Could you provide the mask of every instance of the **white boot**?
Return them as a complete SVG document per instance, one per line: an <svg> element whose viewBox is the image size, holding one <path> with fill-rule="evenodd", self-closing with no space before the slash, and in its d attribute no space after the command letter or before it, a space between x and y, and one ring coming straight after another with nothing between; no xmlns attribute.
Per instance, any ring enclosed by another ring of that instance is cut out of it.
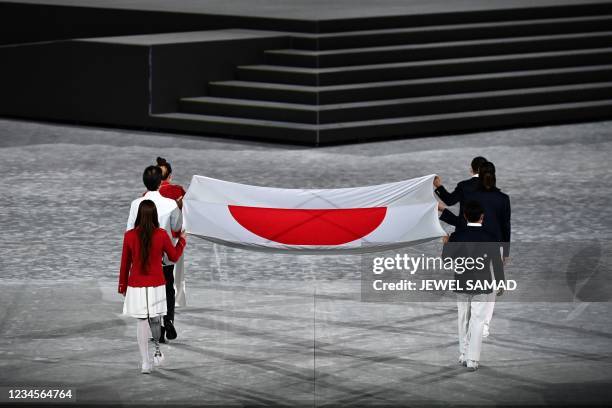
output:
<svg viewBox="0 0 612 408"><path fill-rule="evenodd" d="M471 360L467 360L467 367L469 371L475 371L479 368L479 364L477 361Z"/></svg>
<svg viewBox="0 0 612 408"><path fill-rule="evenodd" d="M153 360L155 368L163 365L165 358L162 352L158 349L159 350L156 350Z"/></svg>
<svg viewBox="0 0 612 408"><path fill-rule="evenodd" d="M144 374L151 374L152 370L152 366L148 362L144 363L143 361L141 368L141 373Z"/></svg>
<svg viewBox="0 0 612 408"><path fill-rule="evenodd" d="M149 351L148 344L148 340L150 333L149 325L146 319L139 319L137 323L137 338L139 349L141 356L141 373L146 374L150 374L152 370L152 365L150 361Z"/></svg>
<svg viewBox="0 0 612 408"><path fill-rule="evenodd" d="M490 333L489 330L489 324L485 323L483 328L482 337L485 338L489 337Z"/></svg>

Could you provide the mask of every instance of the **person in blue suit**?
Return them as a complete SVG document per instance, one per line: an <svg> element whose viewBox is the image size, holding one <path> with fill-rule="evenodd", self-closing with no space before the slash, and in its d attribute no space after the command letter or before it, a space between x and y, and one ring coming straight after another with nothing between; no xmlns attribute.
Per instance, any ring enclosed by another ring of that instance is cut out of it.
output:
<svg viewBox="0 0 612 408"><path fill-rule="evenodd" d="M441 178L437 175L434 180L435 193L446 206L452 206L459 203L459 214L463 214L463 207L466 200L466 196L477 190L479 183L479 168L488 161L483 156L476 156L471 162L469 168L470 178L460 181L452 192L449 192L442 184ZM447 215L443 213L440 219L445 222L449 223L454 222L455 218L454 214Z"/></svg>
<svg viewBox="0 0 612 408"><path fill-rule="evenodd" d="M501 191L496 184L496 170L495 165L491 162L485 162L479 166L478 177L475 177L476 183L476 188L472 190L463 188L461 195L462 199L466 201L476 201L484 208L484 220L483 228L489 232L500 245L500 250L505 264L507 264L510 256L511 222L511 213L510 200L509 196ZM440 219L451 225L455 226L456 231L466 227L466 223L465 218L455 215L441 204L438 206L442 211ZM495 298L492 296L487 312L487 316L483 333L483 337L488 337L490 333L490 323L493 315Z"/></svg>
<svg viewBox="0 0 612 408"><path fill-rule="evenodd" d="M482 265L481 267L465 268L456 268L454 277L457 282L458 329L460 355L458 361L472 371L478 369L479 365L485 321L491 296L503 294L503 286L496 287L493 283L493 277L496 284L505 282L503 264L498 244L492 234L484 228L483 220L486 220L486 214L482 206L477 201L468 201L464 206L464 212L465 226L452 233L443 249L442 258L461 259L463 263L468 258L476 265Z"/></svg>

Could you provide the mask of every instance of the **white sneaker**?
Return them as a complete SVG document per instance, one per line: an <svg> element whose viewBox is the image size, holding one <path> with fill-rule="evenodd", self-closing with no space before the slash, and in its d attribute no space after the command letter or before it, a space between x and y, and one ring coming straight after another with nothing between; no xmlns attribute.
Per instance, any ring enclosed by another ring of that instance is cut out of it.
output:
<svg viewBox="0 0 612 408"><path fill-rule="evenodd" d="M150 364L148 363L143 363L141 367L141 373L144 374L151 374L152 370L152 368Z"/></svg>
<svg viewBox="0 0 612 408"><path fill-rule="evenodd" d="M154 356L153 358L153 362L155 367L158 367L162 365L165 359L165 358L162 352L161 354L161 351L157 351Z"/></svg>
<svg viewBox="0 0 612 408"><path fill-rule="evenodd" d="M471 360L467 360L467 365L466 365L469 371L475 371L479 368L479 364L477 361Z"/></svg>
<svg viewBox="0 0 612 408"><path fill-rule="evenodd" d="M482 335L483 338L485 338L489 337L490 333L489 329L489 325L488 324L484 324Z"/></svg>
<svg viewBox="0 0 612 408"><path fill-rule="evenodd" d="M462 354L464 353L460 354L458 361L460 365L465 366L463 367L467 366L467 361L464 354Z"/></svg>

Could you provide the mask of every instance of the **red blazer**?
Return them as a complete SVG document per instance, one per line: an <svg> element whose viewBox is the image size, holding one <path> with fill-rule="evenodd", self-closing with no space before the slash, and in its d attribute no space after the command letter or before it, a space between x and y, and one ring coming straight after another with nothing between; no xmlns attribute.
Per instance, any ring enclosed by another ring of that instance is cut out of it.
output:
<svg viewBox="0 0 612 408"><path fill-rule="evenodd" d="M162 269L162 261L163 253L166 253L171 262L176 262L181 256L186 243L182 236L174 247L167 233L164 229L160 228L153 233L148 262L146 269L142 267L140 257L140 241L137 228L126 231L124 237L123 250L122 255L119 279L118 293L126 293L127 286L136 287L154 287L166 284Z"/></svg>
<svg viewBox="0 0 612 408"><path fill-rule="evenodd" d="M175 184L170 184L167 180L163 180L161 184L159 189L159 193L164 197L174 199L172 200L177 200L186 194L186 193L182 186Z"/></svg>

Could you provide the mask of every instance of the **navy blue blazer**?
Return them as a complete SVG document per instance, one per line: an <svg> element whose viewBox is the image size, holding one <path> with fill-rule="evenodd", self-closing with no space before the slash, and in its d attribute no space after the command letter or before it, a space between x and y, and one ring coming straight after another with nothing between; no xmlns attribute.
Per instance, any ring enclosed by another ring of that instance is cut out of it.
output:
<svg viewBox="0 0 612 408"><path fill-rule="evenodd" d="M476 191L479 185L479 181L478 177L471 177L471 178L459 182L455 188L454 191L449 193L444 186L440 186L434 190L443 203L449 206L459 203L460 207L459 210L461 215L463 212L463 207L465 200L466 195L472 192Z"/></svg>
<svg viewBox="0 0 612 408"><path fill-rule="evenodd" d="M464 194L465 201L477 201L484 208L484 216L483 227L494 237L495 241L501 242L504 249L504 256L509 256L510 252L511 226L511 212L509 196L498 189L491 191L477 190ZM455 215L446 208L441 214L440 219L454 226L458 229L464 228L466 224L462 212L460 216Z"/></svg>
<svg viewBox="0 0 612 408"><path fill-rule="evenodd" d="M482 269L474 268L467 270L460 274L455 272L455 278L459 283L462 289L457 292L474 294L491 293L492 289L485 289L475 288L472 290L468 290L468 281L491 282L491 263L493 266L493 273L496 281L500 282L505 280L503 265L499 249L499 245L494 241L494 237L483 227L485 226L466 226L456 231L450 235L448 242L444 245L442 253L443 258L449 257L454 259L461 258L471 258L475 260L481 258L486 260Z"/></svg>

